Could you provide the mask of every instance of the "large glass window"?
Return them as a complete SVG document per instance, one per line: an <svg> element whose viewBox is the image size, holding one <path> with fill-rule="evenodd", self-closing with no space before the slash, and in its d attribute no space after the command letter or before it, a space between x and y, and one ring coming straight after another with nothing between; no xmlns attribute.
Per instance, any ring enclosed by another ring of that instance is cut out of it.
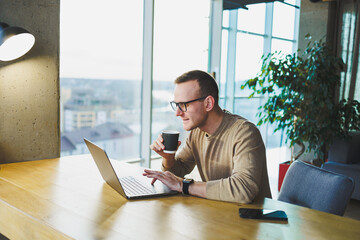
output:
<svg viewBox="0 0 360 240"><path fill-rule="evenodd" d="M339 29L341 38L340 39L340 56L343 60L345 64L346 68L341 74L340 99L352 98L356 100L360 100L360 76L358 73L359 66L354 65L355 59L359 57L359 52L356 52L356 38L358 34L358 30L357 21L359 17L358 12L358 5L360 4L355 1L343 1L340 8L341 10L340 16L341 16L340 26Z"/></svg>
<svg viewBox="0 0 360 240"><path fill-rule="evenodd" d="M225 74L222 71L220 80L223 93L225 86L234 85L234 94L231 96L231 93L222 94L220 103L227 107L232 105L234 109L227 109L247 118L254 123L259 122L256 116L258 106L264 102L266 96L259 96L256 98L248 99L249 91L245 89L241 90L240 86L247 80L254 77L260 71L261 63L261 57L271 52L280 51L284 54L293 53L294 46L296 42L294 38L297 30L296 21L296 12L298 9L293 6L299 1L291 0L285 4L280 2L272 3L251 4L247 6L249 10L243 9L224 11L223 17L224 19L223 31L228 33L232 27L227 27L232 21L231 16L235 16L230 11L237 11L237 35L228 35L236 38L236 45L227 45L232 42L227 37L223 44L222 49L228 52L236 51L236 56L234 69L222 67L221 71L227 70ZM281 133L273 134L274 126L262 126L260 129L267 148L281 147L282 143L281 138ZM222 57L222 65L228 66L229 62ZM231 79L231 71L235 71L235 79ZM227 101L231 101L235 104L227 104ZM224 32L223 36L227 36Z"/></svg>
<svg viewBox="0 0 360 240"><path fill-rule="evenodd" d="M272 34L274 37L288 39L288 40L292 40L294 36L295 17L296 11L298 11L295 7L279 2L274 2L273 5L273 21ZM293 0L287 0L286 2L290 4L295 5L297 1Z"/></svg>
<svg viewBox="0 0 360 240"><path fill-rule="evenodd" d="M297 48L296 36L298 31L297 20L299 8L293 7L301 2L297 0L289 0L284 2L252 4L247 5L247 9L241 9L227 10L223 12L223 28L222 51L226 51L226 53L222 52L220 82L220 104L227 109L248 119L254 123L258 123L258 118L256 115L258 111L258 107L266 101L266 96L255 96L255 98L247 99L250 94L248 89L241 90L240 86L247 80L256 76L261 69L261 57L275 51L280 51L284 54L290 54ZM289 153L288 148L281 148L283 145L282 132L273 133L275 126L269 124L260 126L260 131L264 140L268 154L268 161L273 162L278 162L287 158ZM269 169L270 178L277 178L276 173L276 169ZM227 57L230 53L236 52L235 60ZM237 34L231 34L233 28L237 28ZM238 19L234 25L234 16Z"/></svg>
<svg viewBox="0 0 360 240"><path fill-rule="evenodd" d="M168 103L173 100L174 81L180 74L193 69L207 70L209 57L208 52L209 43L210 7L212 0L155 0L153 13L154 26L147 21L144 27L144 1L140 0L129 1L121 0L79 0L75 1L61 0L60 78L61 96L61 155L88 153L81 138L86 137L105 149L112 159L141 159L142 130L151 130L151 140L155 140L163 129L172 129L181 131L181 141L187 136L182 127L181 119L177 118ZM242 9L223 12L223 22L221 48L221 59L220 74L217 78L220 86L220 106L230 106L230 111L245 116L255 123L257 106L265 100L261 97L249 100L246 92L239 89L242 82L256 75L260 68L261 55L278 50L289 53L294 49L296 28L295 23L296 9L283 3L249 4L248 10ZM143 62L143 46L149 39L144 38L143 31L147 32L149 26L153 28L152 62L149 57ZM143 117L144 93L151 95L151 118L147 126L142 126ZM267 147L279 146L279 137L268 133L272 126L264 126L261 130ZM152 89L143 89L144 70L145 66L151 65L151 76L145 79L152 79ZM276 26L281 19L288 23L283 27Z"/></svg>
<svg viewBox="0 0 360 240"><path fill-rule="evenodd" d="M271 45L271 51L272 53L276 52L280 52L284 55L291 54L293 53L293 48L294 42L285 40L273 39L272 38Z"/></svg>
<svg viewBox="0 0 360 240"><path fill-rule="evenodd" d="M183 73L195 69L207 71L209 36L209 24L210 4L210 0L156 0L154 10L154 49L153 72L153 90L152 94L153 98L152 111L152 141L156 139L162 130L168 129L180 131L180 140L184 140L187 134L183 129L181 119L175 116L174 112L168 103L173 100L174 80Z"/></svg>
<svg viewBox="0 0 360 240"><path fill-rule="evenodd" d="M141 102L143 11L143 0L137 0L127 1L123 0L61 0L60 31L60 77L61 99L61 155L66 155L88 153L83 141L84 136L105 149L111 158L120 159L139 158Z"/></svg>
<svg viewBox="0 0 360 240"><path fill-rule="evenodd" d="M262 34L264 34L265 28L264 24L265 24L266 13L265 4L254 4L252 5L248 5L247 8L249 9L239 9L238 12L238 29L247 32Z"/></svg>
<svg viewBox="0 0 360 240"><path fill-rule="evenodd" d="M243 33L238 33L237 39L236 52L237 52L236 57L236 65L235 73L236 71L235 84L235 90L236 96L249 96L245 91L240 89L241 84L242 84L247 80L255 76L259 72L261 65L261 58L263 54L264 37L260 36Z"/></svg>
<svg viewBox="0 0 360 240"><path fill-rule="evenodd" d="M105 149L110 157L114 159L142 159L141 147L143 136L151 127L151 138L153 142L163 129L173 129L181 131L181 140L185 140L186 134L183 129L181 120L176 117L169 104L173 99L174 81L176 77L187 71L195 69L207 70L209 38L209 24L210 0L199 0L195 2L190 0L155 0L153 13L154 27L150 24L143 25L144 16L150 12L144 9L144 1L140 0L129 1L121 0L81 0L75 1L61 0L61 30L60 70L61 104L61 156L67 155L89 153L83 142L84 136ZM149 35L143 36L145 26L145 32L153 31L153 49L152 62L148 63L149 57L143 64L143 44L149 41ZM151 111L151 122L144 123L142 108L146 104L141 97L151 93L152 100ZM152 76L143 77L145 65L152 65ZM143 81L152 79L152 89L144 88Z"/></svg>

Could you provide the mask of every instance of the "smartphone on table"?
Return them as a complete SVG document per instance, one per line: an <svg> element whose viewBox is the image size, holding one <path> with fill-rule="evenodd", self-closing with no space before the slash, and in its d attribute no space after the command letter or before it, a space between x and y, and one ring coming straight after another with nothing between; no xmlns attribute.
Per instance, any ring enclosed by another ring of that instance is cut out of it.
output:
<svg viewBox="0 0 360 240"><path fill-rule="evenodd" d="M240 217L244 218L253 219L271 220L282 221L287 221L288 219L286 213L282 210L259 209L242 208L239 208L239 213Z"/></svg>

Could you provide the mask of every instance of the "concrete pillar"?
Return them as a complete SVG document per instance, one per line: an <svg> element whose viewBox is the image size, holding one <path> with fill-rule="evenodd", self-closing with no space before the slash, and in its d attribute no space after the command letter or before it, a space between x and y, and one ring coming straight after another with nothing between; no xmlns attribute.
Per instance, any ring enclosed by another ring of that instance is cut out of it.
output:
<svg viewBox="0 0 360 240"><path fill-rule="evenodd" d="M60 1L38 0L27 1L21 0L0 0L0 21L11 25L25 28L35 36L35 44L28 54L16 60L8 62L0 62L0 163L15 162L60 157L59 105L59 23Z"/></svg>
<svg viewBox="0 0 360 240"><path fill-rule="evenodd" d="M323 39L323 41L327 41L328 22L329 8L329 2L324 2L322 1L314 3L309 0L301 0L300 16L299 37L299 41L298 46L301 54L305 50L308 42L305 38L306 35L309 34L312 36L312 41L317 40Z"/></svg>

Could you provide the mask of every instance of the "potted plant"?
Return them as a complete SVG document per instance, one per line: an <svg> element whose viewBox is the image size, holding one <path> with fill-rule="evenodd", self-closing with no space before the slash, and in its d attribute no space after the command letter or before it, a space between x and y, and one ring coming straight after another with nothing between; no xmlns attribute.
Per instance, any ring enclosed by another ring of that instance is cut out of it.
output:
<svg viewBox="0 0 360 240"><path fill-rule="evenodd" d="M343 61L339 58L335 57L323 41L316 41L313 43L309 42L303 55L291 54L285 56L278 52L270 54L262 59L262 67L260 73L254 78L247 80L241 87L242 89L247 88L251 89L250 99L256 95L267 95L268 99L264 104L260 106L258 114L259 119L258 126L268 122L276 124L275 131L283 130L286 137L286 142L290 142L290 146L297 144L307 143L307 151L313 150L317 158L315 162L319 164L325 161L329 147L335 139L348 137L351 130L360 130L360 105L358 101L347 99L338 100L335 96L337 90L340 84L340 73L344 67Z"/></svg>

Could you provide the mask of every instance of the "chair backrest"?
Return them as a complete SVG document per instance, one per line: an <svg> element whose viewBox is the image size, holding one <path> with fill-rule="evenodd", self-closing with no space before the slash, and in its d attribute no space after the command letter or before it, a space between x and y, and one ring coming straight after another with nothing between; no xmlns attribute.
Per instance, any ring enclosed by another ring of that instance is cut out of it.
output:
<svg viewBox="0 0 360 240"><path fill-rule="evenodd" d="M336 139L332 144L329 149L328 156L328 160L332 162L336 162L346 164L350 164L359 163L360 161L359 154L360 156L360 132L351 132L350 134L349 132L350 138L348 139Z"/></svg>
<svg viewBox="0 0 360 240"><path fill-rule="evenodd" d="M295 161L291 165L288 170L284 179L279 195L278 200L318 210L343 216L346 207L349 201L354 188L354 183L352 179L346 176L328 171L324 169L299 161Z"/></svg>

